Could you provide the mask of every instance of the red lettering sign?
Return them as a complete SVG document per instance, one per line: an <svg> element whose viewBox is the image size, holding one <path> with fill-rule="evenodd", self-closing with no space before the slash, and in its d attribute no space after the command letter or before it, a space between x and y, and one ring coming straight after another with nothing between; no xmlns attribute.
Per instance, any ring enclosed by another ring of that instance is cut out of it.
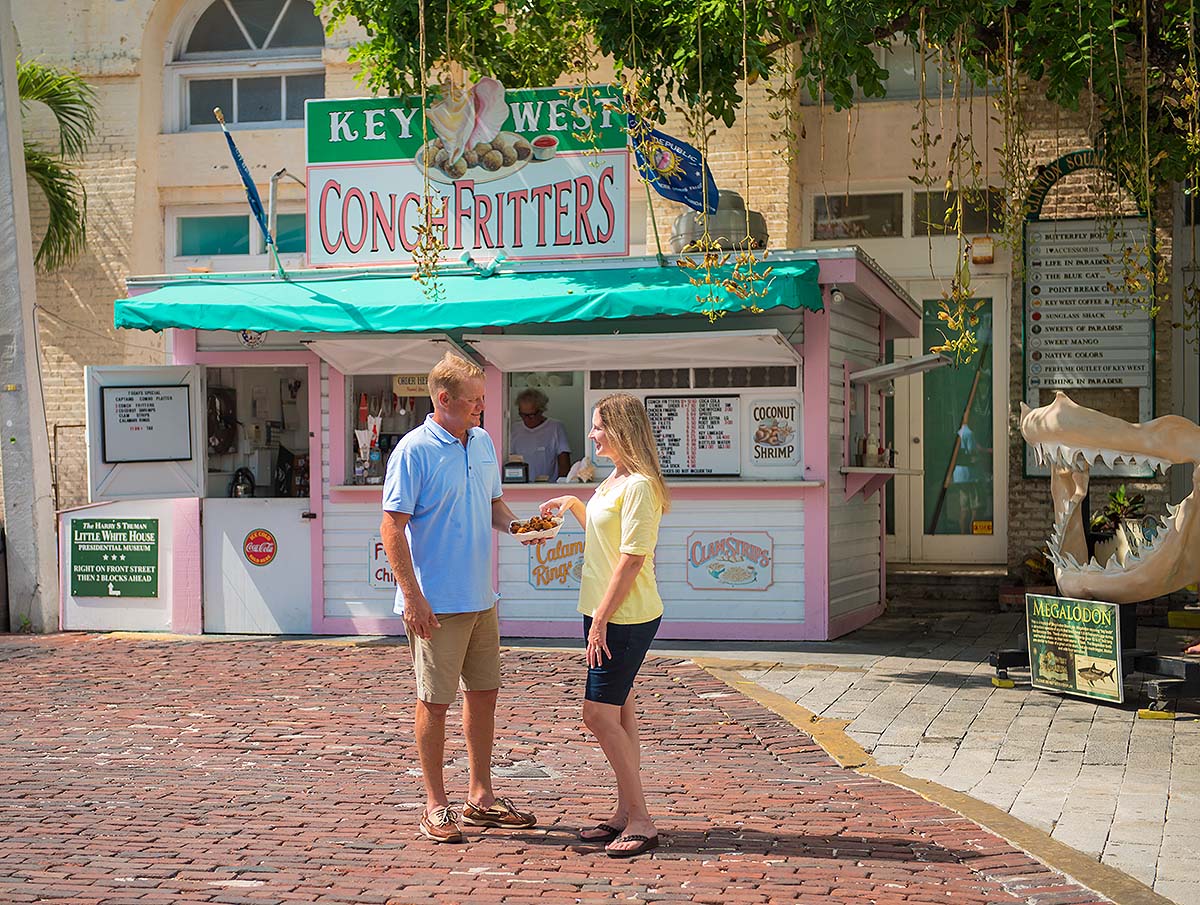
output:
<svg viewBox="0 0 1200 905"><path fill-rule="evenodd" d="M254 529L248 533L243 543L244 556L252 564L258 566L264 566L270 563L275 558L277 550L277 543L272 533L264 529Z"/></svg>

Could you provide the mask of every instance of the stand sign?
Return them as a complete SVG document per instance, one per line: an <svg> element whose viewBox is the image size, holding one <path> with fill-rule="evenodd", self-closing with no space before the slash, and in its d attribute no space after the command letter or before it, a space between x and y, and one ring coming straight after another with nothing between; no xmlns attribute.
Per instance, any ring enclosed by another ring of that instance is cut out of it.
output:
<svg viewBox="0 0 1200 905"><path fill-rule="evenodd" d="M1037 689L1065 693L1107 702L1123 703L1124 696L1118 604L1027 594L1026 606L1028 645L1032 686Z"/></svg>
<svg viewBox="0 0 1200 905"><path fill-rule="evenodd" d="M129 597L158 598L158 519L112 519L76 518L70 520L70 556L71 570L70 593L72 597Z"/></svg>

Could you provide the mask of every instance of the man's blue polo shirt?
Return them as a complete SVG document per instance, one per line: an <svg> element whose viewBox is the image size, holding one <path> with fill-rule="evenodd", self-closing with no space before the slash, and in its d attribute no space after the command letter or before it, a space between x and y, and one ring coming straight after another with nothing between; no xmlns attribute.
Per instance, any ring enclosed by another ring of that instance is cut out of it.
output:
<svg viewBox="0 0 1200 905"><path fill-rule="evenodd" d="M406 530L418 584L435 613L446 614L486 610L494 605L498 596L493 589L493 542L491 520L492 501L502 495L498 461L491 438L482 428L470 428L466 447L429 415L423 424L405 435L389 457L383 492L383 510L411 514ZM398 586L393 611L403 613L403 596Z"/></svg>

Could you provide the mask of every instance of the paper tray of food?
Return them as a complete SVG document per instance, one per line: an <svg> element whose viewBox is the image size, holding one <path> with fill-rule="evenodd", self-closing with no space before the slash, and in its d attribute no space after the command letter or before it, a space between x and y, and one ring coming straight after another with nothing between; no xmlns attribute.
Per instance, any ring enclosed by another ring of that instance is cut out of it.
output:
<svg viewBox="0 0 1200 905"><path fill-rule="evenodd" d="M537 515L525 520L511 521L509 529L512 535L523 541L544 540L550 539L557 535L563 523L563 518Z"/></svg>

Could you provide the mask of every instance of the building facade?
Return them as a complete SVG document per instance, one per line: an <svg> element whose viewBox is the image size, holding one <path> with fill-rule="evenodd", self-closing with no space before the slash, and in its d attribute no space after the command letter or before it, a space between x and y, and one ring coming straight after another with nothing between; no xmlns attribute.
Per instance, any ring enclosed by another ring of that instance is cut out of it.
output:
<svg viewBox="0 0 1200 905"><path fill-rule="evenodd" d="M79 71L97 90L100 130L79 169L89 191L88 250L71 268L38 279L38 323L59 509L86 501L83 368L91 364L159 364L170 354L158 335L114 330L112 306L132 274L265 270L269 266L237 176L210 110L221 105L263 195L277 170L304 178L303 101L311 97L350 97L364 93L346 57L358 35L350 28L327 36L305 0L245 3L238 0L127 0L118 6L99 0L48 0L13 10L23 55ZM922 307L926 332L920 339L899 339L888 348L892 357L918 356L936 342L937 305L958 264L958 241L941 228L947 198L913 183L914 80L900 50L883 61L895 72L889 101L865 101L849 113L773 96L765 83L751 86L741 118L709 143L709 161L719 186L736 192L766 219L772 249L859 245ZM990 262L972 265L973 293L984 302L981 354L970 366L896 381L887 407L899 475L872 499L889 527L888 559L893 562L1016 565L1043 543L1052 520L1048 481L1026 476L1024 446L1016 425L1024 393L1024 272L1008 248L998 241ZM1196 346L1171 327L1192 256L1187 251L1173 259L1172 299L1155 323L1154 414L1179 413L1198 419ZM1043 164L1087 145L1087 117L1044 106L1028 110L1026 121L1032 158ZM986 182L1000 188L997 126L983 97L954 111L949 100L939 101L935 125L975 137ZM304 189L286 175L278 180L277 224L286 265L303 261ZM659 198L635 196L634 219L647 223L632 249L637 253L668 249L672 223L684 208ZM1050 219L1081 218L1095 214L1094 174L1083 172L1055 186L1043 212ZM1186 210L1178 201L1153 212L1160 252L1194 247ZM878 353L847 341L830 349L830 369L874 364ZM1183 475L1135 484L1152 502L1188 492ZM967 235L999 237L999 229L986 207L969 217ZM1078 401L1112 409L1109 396L1081 390ZM1112 412L1136 421L1137 407L1120 402ZM51 125L34 117L29 126L37 134ZM671 121L666 129L683 136L682 123ZM33 193L35 229L42 209ZM831 449L846 442L832 431ZM1103 490L1121 481L1095 482Z"/></svg>

